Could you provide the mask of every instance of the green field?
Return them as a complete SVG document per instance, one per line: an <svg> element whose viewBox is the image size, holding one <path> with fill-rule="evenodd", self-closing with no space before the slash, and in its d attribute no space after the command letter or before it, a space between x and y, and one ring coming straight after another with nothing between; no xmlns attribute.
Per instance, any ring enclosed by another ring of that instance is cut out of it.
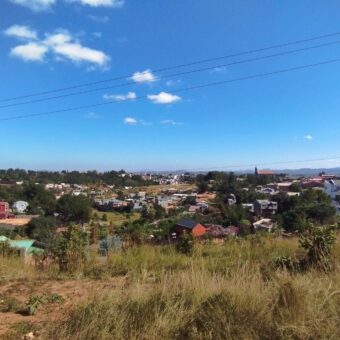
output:
<svg viewBox="0 0 340 340"><path fill-rule="evenodd" d="M116 212L103 212L96 210L95 209L93 213L97 213L97 214L100 220L104 214L106 214L108 223L112 223L113 225L118 227L122 225L126 222L132 222L139 219L140 218L140 214L136 212L133 212L129 214Z"/></svg>

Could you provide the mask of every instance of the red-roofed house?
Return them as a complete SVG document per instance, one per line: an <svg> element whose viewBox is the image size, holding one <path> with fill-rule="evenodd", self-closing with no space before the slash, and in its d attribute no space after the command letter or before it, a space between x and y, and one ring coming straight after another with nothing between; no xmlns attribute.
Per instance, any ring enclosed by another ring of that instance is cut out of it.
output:
<svg viewBox="0 0 340 340"><path fill-rule="evenodd" d="M255 175L258 176L273 176L274 174L275 173L271 170L258 170L256 166L255 169Z"/></svg>
<svg viewBox="0 0 340 340"><path fill-rule="evenodd" d="M6 202L0 202L0 219L7 219L9 215L9 204Z"/></svg>

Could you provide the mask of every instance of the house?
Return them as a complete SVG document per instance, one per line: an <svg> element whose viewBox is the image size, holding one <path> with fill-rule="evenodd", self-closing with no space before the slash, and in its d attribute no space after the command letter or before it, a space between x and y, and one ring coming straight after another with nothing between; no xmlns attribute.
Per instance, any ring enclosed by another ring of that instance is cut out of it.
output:
<svg viewBox="0 0 340 340"><path fill-rule="evenodd" d="M209 201L214 200L216 198L216 194L215 193L205 192L206 193L198 194L196 196L196 202Z"/></svg>
<svg viewBox="0 0 340 340"><path fill-rule="evenodd" d="M20 214L23 214L25 212L29 205L29 203L25 201L16 201L13 205L12 207L14 211Z"/></svg>
<svg viewBox="0 0 340 340"><path fill-rule="evenodd" d="M0 219L7 219L9 215L9 204L6 202L0 202Z"/></svg>
<svg viewBox="0 0 340 340"><path fill-rule="evenodd" d="M294 182L280 182L282 183L278 183L277 185L279 192L289 192L290 188L293 183Z"/></svg>
<svg viewBox="0 0 340 340"><path fill-rule="evenodd" d="M113 198L109 198L111 199L96 199L94 200L96 205L98 208L99 209L103 211L108 211L121 208L128 206L128 202L123 201Z"/></svg>
<svg viewBox="0 0 340 340"><path fill-rule="evenodd" d="M334 206L337 210L339 214L340 212L340 180L330 179L332 180L326 180L324 183L324 190L325 192L332 200Z"/></svg>
<svg viewBox="0 0 340 340"><path fill-rule="evenodd" d="M340 202L340 180L330 179L332 180L326 180L324 183L324 190L326 194L332 198L332 200L339 200Z"/></svg>
<svg viewBox="0 0 340 340"><path fill-rule="evenodd" d="M175 230L177 234L181 234L186 232L190 232L193 236L198 237L203 235L206 234L207 230L205 226L194 220L184 218L179 221L178 222L175 227Z"/></svg>
<svg viewBox="0 0 340 340"><path fill-rule="evenodd" d="M228 194L227 200L227 204L230 206L235 205L237 202L236 196L234 194L230 194L229 196Z"/></svg>
<svg viewBox="0 0 340 340"><path fill-rule="evenodd" d="M29 239L17 240L12 240L4 236L0 236L0 242L8 242L10 248L17 250L20 254L25 256L28 255L32 255L36 253L42 253L46 247L44 243Z"/></svg>
<svg viewBox="0 0 340 340"><path fill-rule="evenodd" d="M255 230L264 230L270 232L271 232L274 227L274 224L271 219L265 219L267 218L263 219L262 219L254 223L253 224Z"/></svg>
<svg viewBox="0 0 340 340"><path fill-rule="evenodd" d="M258 176L273 176L274 174L274 172L270 170L259 170L257 169L259 168L255 167L255 175Z"/></svg>
<svg viewBox="0 0 340 340"><path fill-rule="evenodd" d="M266 188L256 189L257 192L270 195L274 195L278 193L275 189L268 187L264 187Z"/></svg>
<svg viewBox="0 0 340 340"><path fill-rule="evenodd" d="M314 177L302 180L301 183L302 188L305 189L317 187L322 187L324 184L324 178L321 177L321 176L318 176Z"/></svg>
<svg viewBox="0 0 340 340"><path fill-rule="evenodd" d="M200 211L200 207L196 205L191 205L190 207L189 205L188 212L189 213L195 213Z"/></svg>
<svg viewBox="0 0 340 340"><path fill-rule="evenodd" d="M278 208L278 206L277 202L269 200L256 200L254 203L254 209L255 213L261 216L268 216L273 215L277 212Z"/></svg>

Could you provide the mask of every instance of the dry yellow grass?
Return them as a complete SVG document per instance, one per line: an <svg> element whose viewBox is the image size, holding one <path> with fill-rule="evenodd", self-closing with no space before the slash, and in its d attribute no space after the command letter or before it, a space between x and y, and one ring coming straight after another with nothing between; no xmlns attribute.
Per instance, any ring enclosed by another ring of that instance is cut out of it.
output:
<svg viewBox="0 0 340 340"><path fill-rule="evenodd" d="M289 273L285 270L276 269L270 265L277 256L292 256L298 249L297 240L266 237L253 237L249 239L231 240L222 245L196 245L192 257L177 253L172 246L146 246L136 247L122 253L112 253L106 263L97 263L94 259L86 265L84 272L75 274L96 287L102 287L96 294L64 311L61 319L56 318L53 323L46 322L39 324L41 339L227 339L340 339L340 270L339 266L340 250L338 245L334 252L337 264L334 272L324 273L313 271ZM25 284L25 280L29 278L30 284L36 280L53 283L56 278L61 281L70 279L67 275L63 276L48 269L42 273L32 268L28 269L16 260L3 260L0 273L5 280ZM120 280L121 284L112 286L112 280Z"/></svg>

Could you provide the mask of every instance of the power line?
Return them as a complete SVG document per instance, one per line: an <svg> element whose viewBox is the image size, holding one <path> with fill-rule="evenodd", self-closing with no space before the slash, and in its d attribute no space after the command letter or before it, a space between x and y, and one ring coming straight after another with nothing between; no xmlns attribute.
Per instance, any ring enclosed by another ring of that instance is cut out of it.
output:
<svg viewBox="0 0 340 340"><path fill-rule="evenodd" d="M256 165L264 166L273 165L287 164L302 163L306 163L319 161L340 160L340 155L335 157L322 158L316 159L296 160L283 161L271 162L259 163L255 162L252 164L244 164L219 166L211 167L197 168L183 169L183 171L200 171L209 170L226 169L239 168L254 167L256 163Z"/></svg>
<svg viewBox="0 0 340 340"><path fill-rule="evenodd" d="M293 45L299 44L331 37L335 36L340 35L340 31L332 33L316 36L310 38L298 40L290 42L268 46L267 47L259 48L222 56L212 58L204 59L196 61L172 66L164 67L153 70L154 73L159 73L165 71L187 67L205 63L217 61L223 59L231 58L254 53L263 52L272 49L281 48ZM103 80L79 84L67 87L60 88L52 90L37 92L19 96L9 98L1 99L0 102L5 102L32 97L38 96L70 90L78 88L90 86L124 79L132 77L130 73L129 75L120 76L112 78L108 78Z"/></svg>
<svg viewBox="0 0 340 340"><path fill-rule="evenodd" d="M340 41L335 41L308 47L281 52L264 56L237 61L230 63L211 66L177 73L170 74L162 76L163 79L176 77L201 72L212 70L218 68L232 66L250 62L262 60L291 54L305 51L324 47L334 45L340 43ZM110 90L116 88L123 87L137 84L134 82L126 82L128 83L123 83L109 86L92 89L54 96L21 102L17 103L13 103L4 105L0 105L0 109L30 104L52 100L56 99L60 99L68 97L96 92L106 90Z"/></svg>
<svg viewBox="0 0 340 340"><path fill-rule="evenodd" d="M337 59L329 60L321 62L299 66L270 72L247 76L221 81L209 83L178 89L173 90L172 93L179 93L198 89L216 86L230 83L252 79L260 78L283 73L310 68L333 63L340 62L340 58ZM37 113L0 118L0 121L5 121L14 120L47 115L80 110L120 103L122 101L116 100L114 101L97 103L75 107L63 109ZM135 100L139 100L148 98L147 94L135 98Z"/></svg>

